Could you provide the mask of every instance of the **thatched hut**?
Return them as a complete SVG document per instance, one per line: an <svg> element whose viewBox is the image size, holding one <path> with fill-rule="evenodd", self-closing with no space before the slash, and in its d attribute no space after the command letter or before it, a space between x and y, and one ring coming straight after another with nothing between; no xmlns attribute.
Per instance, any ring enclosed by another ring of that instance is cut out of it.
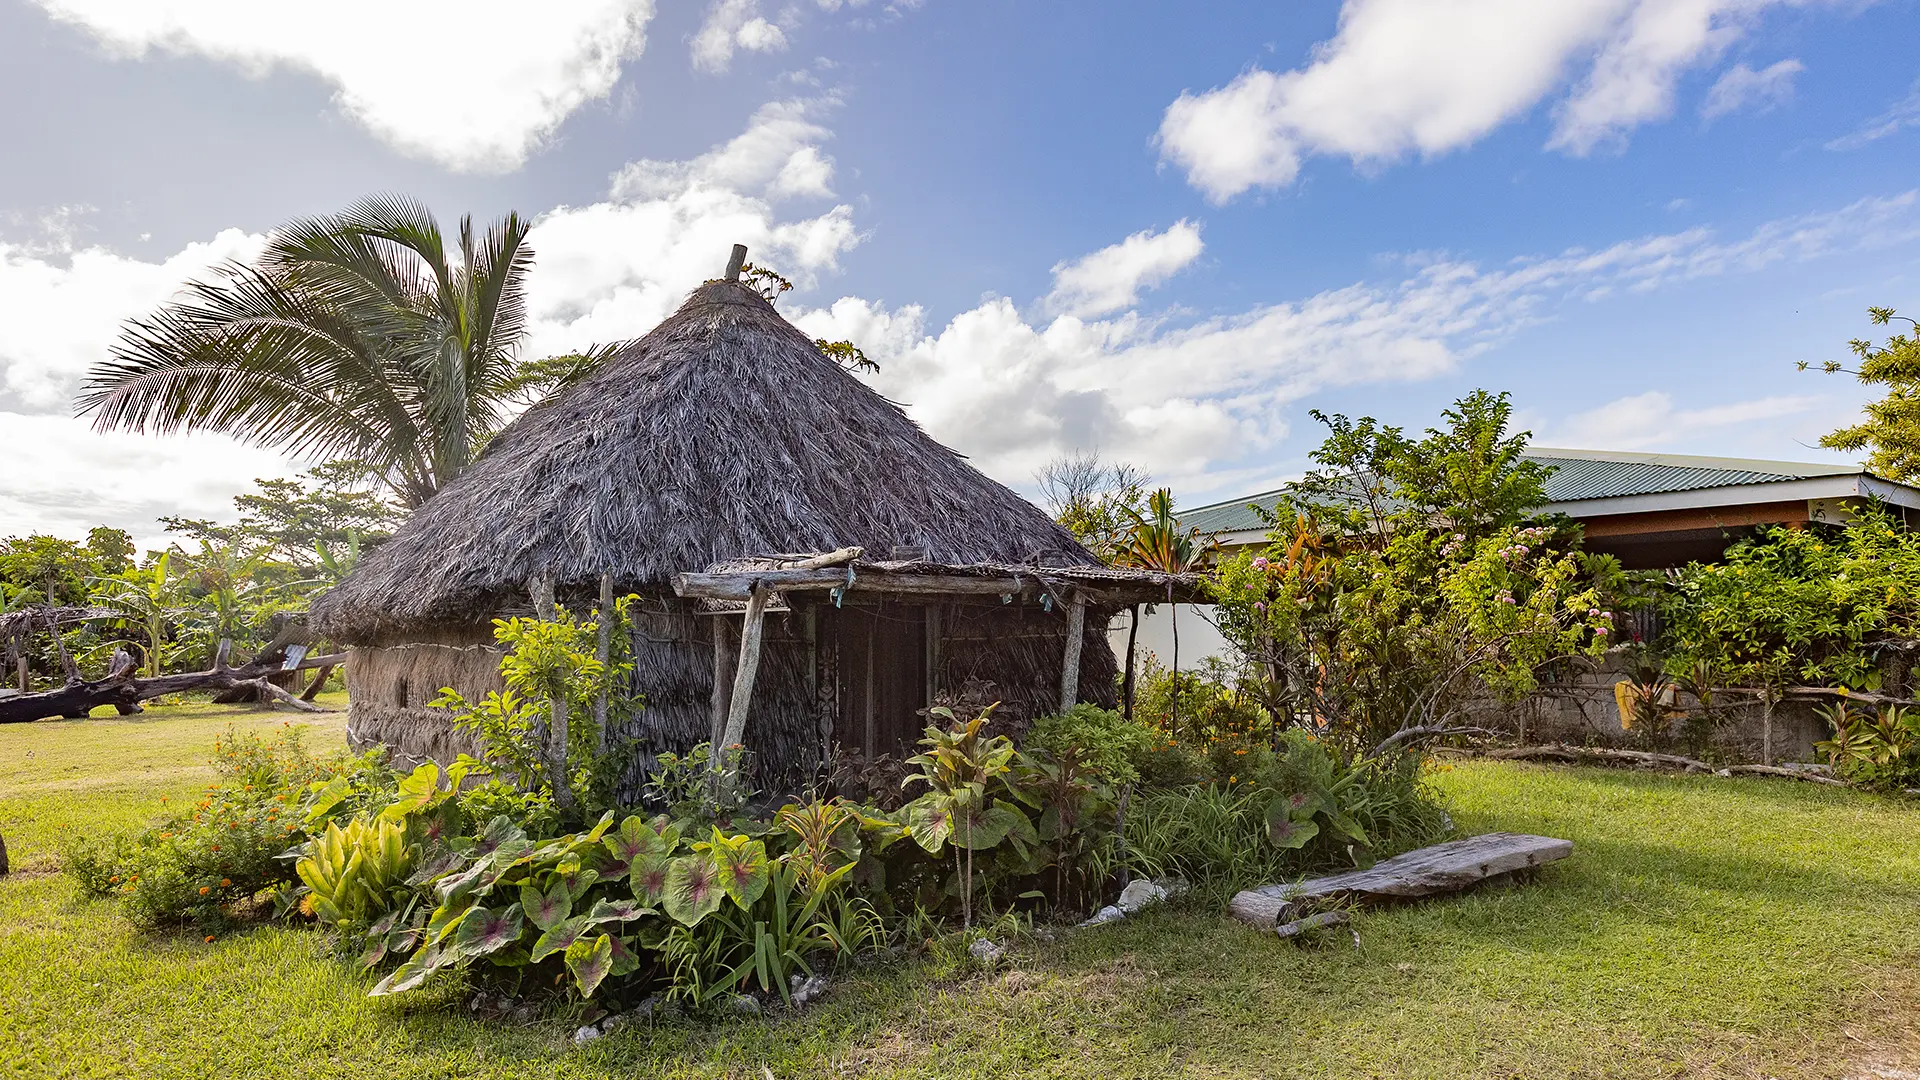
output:
<svg viewBox="0 0 1920 1080"><path fill-rule="evenodd" d="M491 619L532 611L529 588L545 583L565 606L589 612L606 586L645 598L633 632L634 680L647 705L626 735L639 747L635 775L657 751L683 749L735 728L759 757L764 779L798 779L822 767L838 745L871 756L909 746L932 696L975 680L992 683L1008 730L1073 699L1113 704L1116 662L1101 630L1118 606L1165 593L1167 579L1104 568L1044 513L928 436L900 408L853 377L734 276L742 250L724 278L698 288L677 312L588 378L523 415L313 608L316 629L349 648L350 736L358 746L384 742L402 756L446 758L468 748L429 701L445 686L474 698L500 685Z"/></svg>

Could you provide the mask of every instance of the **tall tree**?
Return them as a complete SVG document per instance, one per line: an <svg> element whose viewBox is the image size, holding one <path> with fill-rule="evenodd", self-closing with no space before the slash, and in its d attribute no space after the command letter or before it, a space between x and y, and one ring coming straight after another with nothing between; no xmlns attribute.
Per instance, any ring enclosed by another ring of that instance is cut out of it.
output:
<svg viewBox="0 0 1920 1080"><path fill-rule="evenodd" d="M1049 461L1034 475L1043 503L1051 515L1101 561L1111 563L1120 558L1131 542L1135 518L1147 509L1145 486L1149 479L1144 471L1128 463L1107 461L1094 451L1081 451Z"/></svg>
<svg viewBox="0 0 1920 1080"><path fill-rule="evenodd" d="M470 217L462 217L453 246L425 205L402 196L374 196L332 215L295 221L275 231L252 264L229 263L210 281L189 283L182 298L128 324L109 358L93 368L77 406L100 428L163 432L213 430L309 459L356 458L410 506L417 506L462 470L485 438L505 421L515 370L515 353L526 332L525 279L533 261L525 221L511 212L477 235Z"/></svg>
<svg viewBox="0 0 1920 1080"><path fill-rule="evenodd" d="M380 490L371 489L362 463L347 460L322 463L298 479L256 479L257 492L238 495L233 499L240 516L234 524L219 524L209 520L162 515L167 531L182 534L209 547L222 548L235 544L260 551L309 575L321 569L329 556L362 544L371 546L383 541L402 516Z"/></svg>
<svg viewBox="0 0 1920 1080"><path fill-rule="evenodd" d="M1862 384L1886 387L1886 396L1865 406L1863 422L1833 431L1820 440L1821 446L1848 452L1868 451L1866 466L1877 475L1904 482L1920 475L1920 335L1894 334L1882 345L1856 338L1849 347L1860 361L1855 369L1833 360L1822 365L1824 372L1854 374ZM1869 308L1869 314L1875 326L1884 326L1897 321L1920 327L1913 319L1897 316L1893 308ZM1803 371L1810 365L1801 361Z"/></svg>

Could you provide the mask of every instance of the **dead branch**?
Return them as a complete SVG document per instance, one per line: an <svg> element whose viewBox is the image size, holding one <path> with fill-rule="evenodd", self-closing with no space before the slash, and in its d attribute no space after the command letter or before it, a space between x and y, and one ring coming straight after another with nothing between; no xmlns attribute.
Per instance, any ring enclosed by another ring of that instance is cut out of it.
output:
<svg viewBox="0 0 1920 1080"><path fill-rule="evenodd" d="M290 669L279 663L251 664L240 668L217 667L212 670L142 679L135 677L135 668L128 664L101 680L74 682L57 690L0 698L0 724L33 721L50 717L83 716L97 706L134 707L142 701L191 690L226 689L260 680L273 673L341 664L347 654L330 654L306 658ZM314 711L329 711L315 706Z"/></svg>
<svg viewBox="0 0 1920 1080"><path fill-rule="evenodd" d="M1366 757L1378 758L1386 751L1398 745L1426 738L1474 734L1493 737L1499 733L1484 728L1471 726L1449 726L1444 723L1403 728L1379 743Z"/></svg>

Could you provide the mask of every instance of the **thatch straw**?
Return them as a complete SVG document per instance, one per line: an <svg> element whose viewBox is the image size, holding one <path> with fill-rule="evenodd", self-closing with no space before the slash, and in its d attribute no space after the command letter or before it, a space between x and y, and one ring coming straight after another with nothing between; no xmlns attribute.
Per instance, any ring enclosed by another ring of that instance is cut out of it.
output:
<svg viewBox="0 0 1920 1080"><path fill-rule="evenodd" d="M750 288L716 281L699 288L675 314L583 382L523 415L498 436L477 462L433 498L314 607L316 629L343 643L395 642L432 625L476 624L523 600L527 581L549 574L564 592L593 593L600 574L611 573L619 590L666 595L670 576L744 555L857 547L878 553L913 547L933 562L1090 565L1092 557L1041 511L928 436L902 410L841 369Z"/></svg>

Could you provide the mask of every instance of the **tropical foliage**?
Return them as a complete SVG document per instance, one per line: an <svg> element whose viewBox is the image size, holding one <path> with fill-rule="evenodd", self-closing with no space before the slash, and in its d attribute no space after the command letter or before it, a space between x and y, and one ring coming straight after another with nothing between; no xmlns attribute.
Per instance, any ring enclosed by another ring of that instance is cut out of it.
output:
<svg viewBox="0 0 1920 1080"><path fill-rule="evenodd" d="M1706 663L1728 684L1777 688L1796 683L1878 690L1882 680L1881 653L1920 636L1920 535L1905 528L1882 507L1859 507L1848 527L1773 528L1730 545L1721 563L1693 564L1678 572L1660 595L1668 670L1677 676Z"/></svg>
<svg viewBox="0 0 1920 1080"><path fill-rule="evenodd" d="M912 799L893 811L822 792L769 802L746 786L751 759L701 746L660 756L637 805L620 800L631 786L606 766L605 736L639 708L623 655L594 656L597 626L559 611L553 620L502 620L504 689L476 705L445 695L481 755L396 773L376 753L316 762L293 741L222 740L218 780L195 806L132 837L103 837L75 847L67 866L87 889L122 898L140 925L221 928L270 913L313 921L376 978L373 994L409 993L446 971L523 990L557 985L608 1007L660 992L699 1007L744 993L784 1000L797 979L861 954L995 921L1010 911L1084 913L1103 903L1127 872L1185 874L1213 894L1262 873L1363 862L1384 847L1427 835L1438 816L1409 757L1351 762L1297 733L1189 751L1195 767L1183 773L1162 768L1169 741L1159 730L1087 704L1035 722L1023 748L994 729L996 706L937 705L903 784ZM1184 805L1237 831L1202 838L1168 817ZM556 729L556 708L572 716L564 740Z"/></svg>
<svg viewBox="0 0 1920 1080"><path fill-rule="evenodd" d="M270 639L286 620L303 612L312 598L348 572L364 547L382 541L398 510L374 489L356 462L332 462L293 480L265 479L235 500L240 520L225 526L195 519L165 518L168 528L189 538L136 558L132 538L120 530L100 526L80 542L39 534L0 540L0 614L35 607L68 607L55 638L42 623L7 644L23 649L30 676L64 678L69 660L84 677L104 676L116 650L125 649L149 675L210 667L222 639L231 642L236 663Z"/></svg>
<svg viewBox="0 0 1920 1080"><path fill-rule="evenodd" d="M1867 405L1863 421L1836 430L1821 438L1821 446L1853 453L1868 451L1867 467L1876 474L1893 480L1910 481L1920 473L1920 337L1895 333L1882 346L1860 338L1848 343L1858 362L1854 369L1834 360L1821 365L1828 374L1843 373L1855 375L1862 384L1886 388L1884 397ZM1892 308L1869 308L1869 316L1875 326L1885 326L1897 321L1913 325L1915 320L1898 316Z"/></svg>
<svg viewBox="0 0 1920 1080"><path fill-rule="evenodd" d="M1609 597L1621 576L1612 559L1583 556L1575 527L1531 517L1543 501L1544 468L1523 458L1526 433L1509 433L1510 401L1482 391L1466 396L1445 412L1446 425L1415 439L1377 421L1316 414L1330 433L1312 458L1318 466L1270 513L1270 542L1262 552L1243 552L1222 564L1215 583L1220 628L1236 648L1266 708L1286 726L1302 726L1354 752L1447 730L1462 723L1468 708L1486 692L1513 701L1537 690L1543 671L1569 657L1604 653L1614 632Z"/></svg>

